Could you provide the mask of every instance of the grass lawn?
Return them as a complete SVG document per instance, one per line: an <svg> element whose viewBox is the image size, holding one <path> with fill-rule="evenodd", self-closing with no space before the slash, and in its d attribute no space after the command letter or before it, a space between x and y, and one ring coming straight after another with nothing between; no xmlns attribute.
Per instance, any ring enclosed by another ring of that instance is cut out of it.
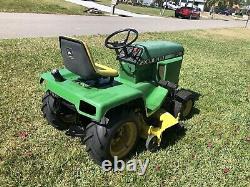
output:
<svg viewBox="0 0 250 187"><path fill-rule="evenodd" d="M119 9L128 11L139 14L151 15L152 16L160 16L160 8L147 7L135 6L134 6L127 4L120 3L115 7ZM174 17L174 11L172 10L167 10L166 8L164 15L164 17ZM100 4L101 4L109 6L111 5L111 1L109 0L97 0L96 2Z"/></svg>
<svg viewBox="0 0 250 187"><path fill-rule="evenodd" d="M59 50L57 38L18 39L12 40L0 40L0 135L0 186L135 186L249 186L249 173L250 157L249 153L250 143L249 125L250 121L249 87L250 77L250 29L224 29L220 30L194 31L163 33L148 33L139 35L139 40L171 40L183 44L185 48L185 56L181 72L180 85L197 92L201 95L195 106L194 116L185 122L186 130L185 134L168 133L163 142L164 146L156 153L150 153L143 148L143 144L138 146L137 153L131 158L138 159L150 159L149 166L144 176L139 176L135 173L123 172L117 173L105 172L91 161L85 150L85 146L81 145L79 140L68 137L49 126L42 116L40 110L43 91L39 84L39 75L45 71L62 66L62 61ZM78 37L89 43L95 59L99 59L101 63L117 68L117 63L114 56L114 52L103 47L104 36L96 36L92 37Z"/></svg>
<svg viewBox="0 0 250 187"><path fill-rule="evenodd" d="M63 14L71 14L82 15L87 13L83 12L87 9L85 7L61 0L0 0L0 12L16 12L21 13L25 12L38 13L44 13Z"/></svg>

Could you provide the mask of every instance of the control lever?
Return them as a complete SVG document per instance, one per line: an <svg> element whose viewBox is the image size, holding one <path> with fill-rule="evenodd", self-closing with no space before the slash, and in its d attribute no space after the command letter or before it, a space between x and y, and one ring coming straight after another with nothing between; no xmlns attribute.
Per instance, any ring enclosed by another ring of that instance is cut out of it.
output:
<svg viewBox="0 0 250 187"><path fill-rule="evenodd" d="M55 81L60 82L62 82L66 80L60 73L58 69L53 69L51 72L52 76L54 77Z"/></svg>

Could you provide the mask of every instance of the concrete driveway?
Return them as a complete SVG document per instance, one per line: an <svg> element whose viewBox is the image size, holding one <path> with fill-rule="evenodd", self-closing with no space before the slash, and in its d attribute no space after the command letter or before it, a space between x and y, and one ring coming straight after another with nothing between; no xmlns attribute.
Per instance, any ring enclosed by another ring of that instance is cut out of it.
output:
<svg viewBox="0 0 250 187"><path fill-rule="evenodd" d="M187 30L198 29L219 28L238 27L243 27L246 23L242 21L233 21L211 20L191 20L168 18L145 18L123 17L97 16L82 16L38 14L22 13L0 13L0 39L16 38L37 37L53 37L61 35L86 35L107 34L119 29L130 27L137 29L140 32L150 32L173 31Z"/></svg>

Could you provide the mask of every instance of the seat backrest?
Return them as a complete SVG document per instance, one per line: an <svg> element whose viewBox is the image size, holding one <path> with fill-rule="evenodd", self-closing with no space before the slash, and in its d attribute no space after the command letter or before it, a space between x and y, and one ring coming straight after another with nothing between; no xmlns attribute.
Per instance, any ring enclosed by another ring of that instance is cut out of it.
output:
<svg viewBox="0 0 250 187"><path fill-rule="evenodd" d="M83 80L93 80L99 77L95 70L91 57L88 50L87 46L85 46L83 42L73 39L61 36L60 35L59 39L62 57L63 57L64 64L67 69L73 73L80 76Z"/></svg>

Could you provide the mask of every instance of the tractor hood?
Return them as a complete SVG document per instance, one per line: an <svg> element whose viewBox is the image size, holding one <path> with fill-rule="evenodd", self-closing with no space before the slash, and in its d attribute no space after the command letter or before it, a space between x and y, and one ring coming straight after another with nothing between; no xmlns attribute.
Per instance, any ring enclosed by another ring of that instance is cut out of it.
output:
<svg viewBox="0 0 250 187"><path fill-rule="evenodd" d="M142 48L143 48L143 53L142 51L141 58L142 60L146 60L156 58L162 58L167 59L179 56L183 56L184 50L183 46L180 44L168 41L148 41L144 42L137 42L133 45Z"/></svg>

